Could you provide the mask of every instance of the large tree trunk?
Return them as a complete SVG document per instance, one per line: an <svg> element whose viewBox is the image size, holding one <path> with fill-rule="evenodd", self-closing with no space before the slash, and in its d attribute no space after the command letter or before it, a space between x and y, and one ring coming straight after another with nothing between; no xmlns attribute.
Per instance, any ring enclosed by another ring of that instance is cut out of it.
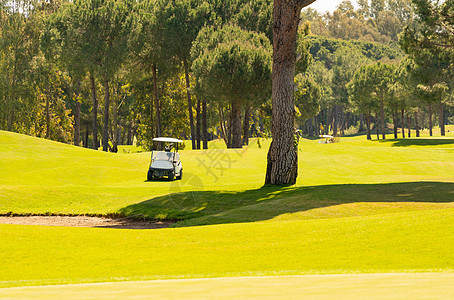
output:
<svg viewBox="0 0 454 300"><path fill-rule="evenodd" d="M109 141L108 133L109 125L109 116L110 100L110 96L109 81L106 76L104 79L104 96L105 94L104 112L102 137L102 141L103 151L107 152L109 147L108 141Z"/></svg>
<svg viewBox="0 0 454 300"><path fill-rule="evenodd" d="M433 136L433 130L432 132L433 127L432 118L432 105L433 104L429 103L429 113L428 111L429 115L429 132L430 136Z"/></svg>
<svg viewBox="0 0 454 300"><path fill-rule="evenodd" d="M401 112L401 121L402 125L401 123L402 131L402 138L405 138L405 122L404 113L404 109L402 109Z"/></svg>
<svg viewBox="0 0 454 300"><path fill-rule="evenodd" d="M293 87L295 64L296 40L300 11L303 8L316 0L275 0L273 12L273 63L272 86L272 133L273 139L268 153L267 162L267 168L265 182L267 184L295 184L298 173L297 145L295 145L294 124L294 110Z"/></svg>
<svg viewBox="0 0 454 300"><path fill-rule="evenodd" d="M273 19L273 61L272 84L272 135L273 139L267 157L267 169L266 173L265 184L295 184L298 173L298 165L297 148L295 139L294 116L294 77L296 57L296 40L301 8L315 1L316 0L274 0Z"/></svg>
<svg viewBox="0 0 454 300"><path fill-rule="evenodd" d="M367 140L371 140L371 112L369 111L366 116L366 126L367 136Z"/></svg>
<svg viewBox="0 0 454 300"><path fill-rule="evenodd" d="M200 98L197 98L196 113L196 145L197 149L200 149L201 147L201 124L201 102Z"/></svg>
<svg viewBox="0 0 454 300"><path fill-rule="evenodd" d="M250 122L250 106L246 105L245 110L243 124L243 145L248 145L249 136Z"/></svg>
<svg viewBox="0 0 454 300"><path fill-rule="evenodd" d="M92 111L92 127L93 133L92 148L97 150L99 146L97 133L98 133L97 121L97 117L98 101L96 95L96 89L94 76L92 72L90 72L90 78L91 92L93 108Z"/></svg>
<svg viewBox="0 0 454 300"><path fill-rule="evenodd" d="M243 142L242 144L241 131L241 103L236 100L232 102L231 117L231 133L232 137L230 145L231 143L231 148L242 148Z"/></svg>
<svg viewBox="0 0 454 300"><path fill-rule="evenodd" d="M189 120L191 133L192 149L196 149L196 135L194 125L193 115L192 108L192 103L190 91L189 71L189 67L188 63L186 59L184 59L183 62L185 74L186 86L187 97L188 109Z"/></svg>
<svg viewBox="0 0 454 300"><path fill-rule="evenodd" d="M445 136L445 128L444 115L443 102L440 102L439 105L439 122L440 132L441 136Z"/></svg>
<svg viewBox="0 0 454 300"><path fill-rule="evenodd" d="M157 69L155 64L153 64L152 67L153 85L154 99L155 103L154 106L156 110L156 135L157 137L161 137L162 133L161 126L161 120L160 113L161 113L159 100L157 84ZM153 113L153 105L151 102L151 113ZM153 119L153 117L152 116L151 119L151 123ZM153 116L153 114L150 115Z"/></svg>
<svg viewBox="0 0 454 300"><path fill-rule="evenodd" d="M418 112L415 111L414 114L415 121L416 137L420 137L420 129L419 125Z"/></svg>
<svg viewBox="0 0 454 300"><path fill-rule="evenodd" d="M207 121L207 105L206 98L203 98L202 105L202 133L203 149L208 149L208 140Z"/></svg>

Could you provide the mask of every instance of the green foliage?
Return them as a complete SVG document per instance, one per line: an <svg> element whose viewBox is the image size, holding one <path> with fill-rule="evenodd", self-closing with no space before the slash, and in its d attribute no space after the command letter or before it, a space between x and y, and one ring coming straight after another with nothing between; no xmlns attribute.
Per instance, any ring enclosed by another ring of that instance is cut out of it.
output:
<svg viewBox="0 0 454 300"><path fill-rule="evenodd" d="M233 26L225 26L218 29L211 27L203 29L194 43L192 54L194 60L193 67L194 73L199 83L202 87L204 94L212 99L217 99L228 103L234 99L246 103L262 102L269 98L271 86L271 47L269 41L265 35L252 32L243 31L239 27Z"/></svg>
<svg viewBox="0 0 454 300"><path fill-rule="evenodd" d="M323 91L321 87L316 82L309 78L298 74L295 78L295 84L296 90L294 94L295 103L301 115L297 116L297 121L303 124L309 119L312 118L318 114L320 110L320 101L323 95Z"/></svg>

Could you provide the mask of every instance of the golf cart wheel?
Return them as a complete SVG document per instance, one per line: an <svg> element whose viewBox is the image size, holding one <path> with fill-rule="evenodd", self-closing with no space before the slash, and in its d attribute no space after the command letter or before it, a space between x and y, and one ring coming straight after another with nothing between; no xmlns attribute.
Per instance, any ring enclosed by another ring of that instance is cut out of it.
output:
<svg viewBox="0 0 454 300"><path fill-rule="evenodd" d="M170 171L172 172L169 172L168 179L171 181L173 181L175 176L175 172L174 171Z"/></svg>
<svg viewBox="0 0 454 300"><path fill-rule="evenodd" d="M181 180L183 175L183 170L180 170L180 174L177 176L176 177L177 180Z"/></svg>
<svg viewBox="0 0 454 300"><path fill-rule="evenodd" d="M153 171L151 170L149 170L147 174L147 179L148 181L152 181L153 179Z"/></svg>

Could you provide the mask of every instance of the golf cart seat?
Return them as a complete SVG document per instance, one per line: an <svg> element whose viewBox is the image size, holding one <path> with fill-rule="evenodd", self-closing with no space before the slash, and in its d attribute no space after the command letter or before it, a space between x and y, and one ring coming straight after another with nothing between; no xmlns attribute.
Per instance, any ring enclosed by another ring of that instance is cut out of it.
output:
<svg viewBox="0 0 454 300"><path fill-rule="evenodd" d="M157 153L155 160L159 161L164 160L166 160L172 162L172 160L175 154L175 162L176 162L180 161L180 157L179 153L174 153L161 151Z"/></svg>

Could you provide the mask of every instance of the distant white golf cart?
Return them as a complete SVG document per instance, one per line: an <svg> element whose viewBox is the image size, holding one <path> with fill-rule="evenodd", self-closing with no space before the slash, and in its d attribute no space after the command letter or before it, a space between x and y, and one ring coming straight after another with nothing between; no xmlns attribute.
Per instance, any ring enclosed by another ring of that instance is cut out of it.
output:
<svg viewBox="0 0 454 300"><path fill-rule="evenodd" d="M147 180L151 181L155 178L161 178L168 177L169 180L174 180L175 177L178 180L182 179L183 173L183 169L182 164L180 160L180 156L178 152L178 145L184 141L178 139L172 138L163 137L153 138L153 142L158 142L158 149L164 149L164 151L156 150L152 150L151 159L147 176Z"/></svg>
<svg viewBox="0 0 454 300"><path fill-rule="evenodd" d="M334 136L328 135L321 135L318 137L323 138L319 140L319 143L324 144L333 143L334 141Z"/></svg>

